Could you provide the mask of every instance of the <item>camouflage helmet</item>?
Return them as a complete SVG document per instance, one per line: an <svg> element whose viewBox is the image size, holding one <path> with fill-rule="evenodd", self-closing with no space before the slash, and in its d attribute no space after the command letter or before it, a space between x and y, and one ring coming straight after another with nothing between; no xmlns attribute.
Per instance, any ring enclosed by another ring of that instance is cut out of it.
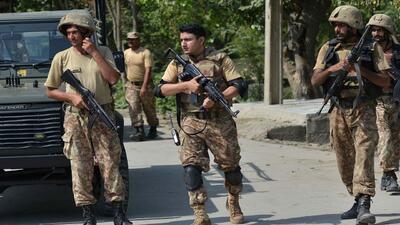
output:
<svg viewBox="0 0 400 225"><path fill-rule="evenodd" d="M89 13L90 12L72 12L65 15L61 18L57 28L60 32L66 36L66 26L69 25L74 25L88 29L91 33L95 32L96 28L95 22Z"/></svg>
<svg viewBox="0 0 400 225"><path fill-rule="evenodd" d="M363 29L364 25L363 24L363 20L361 11L357 8L353 6L349 5L342 5L344 6L339 6L333 10L328 20L330 22L339 22L344 23L353 28L355 28L359 30Z"/></svg>
<svg viewBox="0 0 400 225"><path fill-rule="evenodd" d="M383 14L374 14L370 19L367 25L379 26L384 28L393 35L395 34L395 25L391 17L387 15Z"/></svg>

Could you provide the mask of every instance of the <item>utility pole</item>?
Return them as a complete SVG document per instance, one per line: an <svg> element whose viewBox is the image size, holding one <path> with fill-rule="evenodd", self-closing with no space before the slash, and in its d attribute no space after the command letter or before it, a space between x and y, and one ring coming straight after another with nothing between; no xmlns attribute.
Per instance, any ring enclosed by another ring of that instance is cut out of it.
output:
<svg viewBox="0 0 400 225"><path fill-rule="evenodd" d="M264 102L267 104L282 104L282 59L281 24L282 18L281 14L282 10L282 0L266 0L265 5L265 54L264 61Z"/></svg>

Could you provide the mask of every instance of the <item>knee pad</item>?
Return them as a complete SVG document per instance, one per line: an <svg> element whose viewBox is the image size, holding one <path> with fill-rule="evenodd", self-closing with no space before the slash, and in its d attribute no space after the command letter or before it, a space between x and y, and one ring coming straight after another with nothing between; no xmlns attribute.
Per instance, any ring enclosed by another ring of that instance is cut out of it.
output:
<svg viewBox="0 0 400 225"><path fill-rule="evenodd" d="M185 167L184 168L184 181L186 185L187 190L189 191L193 191L201 187L202 187L203 182L202 177L202 170L198 167L190 165Z"/></svg>
<svg viewBox="0 0 400 225"><path fill-rule="evenodd" d="M225 172L225 178L227 182L231 185L238 185L242 184L242 175L240 166L237 166L235 170L227 172Z"/></svg>

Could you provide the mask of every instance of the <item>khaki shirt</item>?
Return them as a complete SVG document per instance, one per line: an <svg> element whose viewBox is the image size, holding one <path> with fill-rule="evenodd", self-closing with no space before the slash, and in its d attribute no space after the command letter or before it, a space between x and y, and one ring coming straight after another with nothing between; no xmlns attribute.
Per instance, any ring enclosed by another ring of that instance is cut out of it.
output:
<svg viewBox="0 0 400 225"><path fill-rule="evenodd" d="M153 58L151 53L150 50L140 47L140 48L136 50L132 50L131 48L124 50L125 65L126 63L127 79L130 81L139 82L144 80L145 70L147 68L152 67L153 63Z"/></svg>
<svg viewBox="0 0 400 225"><path fill-rule="evenodd" d="M377 71L382 71L390 69L390 65L386 59L382 48L379 44L373 43L373 55L374 69ZM357 43L350 43L344 44L339 42L335 47L335 51L338 56L340 61L344 60L350 53L352 49ZM318 55L315 66L314 65L314 70L325 70L325 64L324 59L329 47L329 43L327 41L321 48ZM358 89L354 88L347 88L340 91L340 97L345 98L352 98L358 95ZM345 86L349 87L353 86L358 88L358 83L350 82L346 82ZM355 77L356 75L355 71L347 75L351 77Z"/></svg>
<svg viewBox="0 0 400 225"><path fill-rule="evenodd" d="M200 69L200 70L206 77L210 77L214 71L202 71L202 61L208 61L209 57L215 58L216 61L220 61L220 64L215 67L216 70L221 70L224 81L230 81L241 77L236 69L234 64L230 57L223 53L215 53L212 49L208 48L206 51L206 55L207 57L200 60L194 63L192 59L189 59L189 62L193 64ZM183 70L182 66L174 60L169 63L169 64L162 78L165 81L171 83L178 83L178 76ZM213 56L209 56L212 52Z"/></svg>
<svg viewBox="0 0 400 225"><path fill-rule="evenodd" d="M383 71L391 68L390 67L390 66L384 55L384 53L382 47L378 44L374 43L373 45L374 53L374 64L375 62L374 68L378 71ZM346 44L338 43L335 47L335 49L340 61L345 59L350 53L352 48L354 47L356 43L352 43ZM314 65L314 70L320 69L324 70L325 68L325 64L324 59L326 54L329 47L329 45L327 41L321 48L318 54L315 66Z"/></svg>
<svg viewBox="0 0 400 225"><path fill-rule="evenodd" d="M46 81L44 85L51 88L59 88L62 82L61 77L63 72L69 69L82 84L85 87L93 93L97 102L102 105L102 104L113 103L113 98L111 92L110 84L102 77L100 69L98 65L90 55L83 55L72 47L60 52L55 55ZM97 46L99 52L103 55L105 59L112 67L118 71L116 68L111 51L106 46ZM66 88L66 93L78 93L67 83Z"/></svg>

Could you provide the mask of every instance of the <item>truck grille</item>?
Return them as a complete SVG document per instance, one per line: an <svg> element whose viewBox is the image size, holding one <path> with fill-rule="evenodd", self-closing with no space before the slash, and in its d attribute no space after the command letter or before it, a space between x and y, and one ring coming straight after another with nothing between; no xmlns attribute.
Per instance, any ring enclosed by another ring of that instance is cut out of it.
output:
<svg viewBox="0 0 400 225"><path fill-rule="evenodd" d="M0 150L7 149L21 149L36 148L34 149L53 147L61 147L63 144L61 137L63 132L62 127L63 119L61 103L53 104L43 104L21 105L17 106L13 105L3 105L0 108Z"/></svg>

